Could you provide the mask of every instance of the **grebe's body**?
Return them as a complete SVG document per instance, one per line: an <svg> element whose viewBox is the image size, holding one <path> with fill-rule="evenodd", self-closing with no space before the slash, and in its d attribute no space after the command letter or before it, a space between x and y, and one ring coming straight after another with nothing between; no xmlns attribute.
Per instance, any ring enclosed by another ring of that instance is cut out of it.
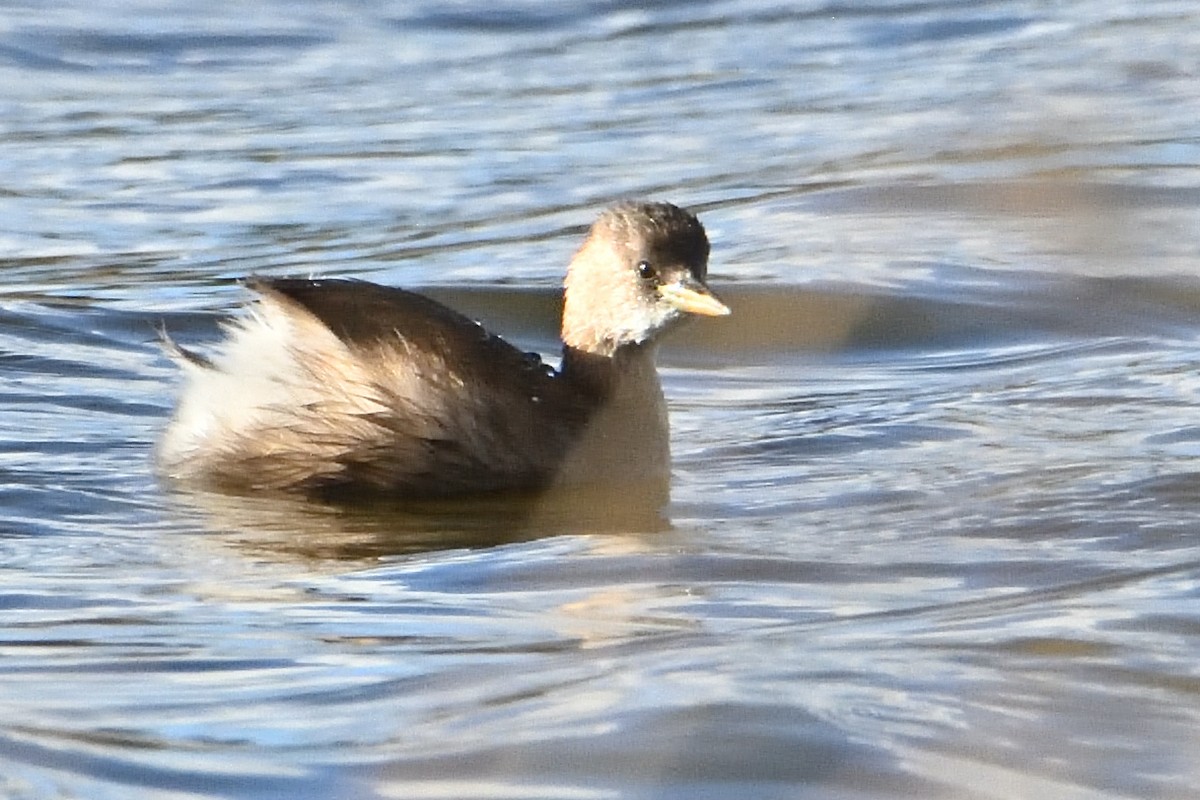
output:
<svg viewBox="0 0 1200 800"><path fill-rule="evenodd" d="M284 490L316 494L366 491L401 497L438 497L481 492L534 490L555 486L666 484L670 464L666 409L654 362L656 336L687 314L717 315L729 312L704 286L709 244L698 219L666 203L624 203L603 213L569 267L564 300L562 364L557 371L485 331L477 323L428 298L406 291L353 280L250 280L247 285L261 296L249 314L230 324L228 338L210 358L169 345L186 374L186 387L157 453L161 469L169 478L232 491Z"/></svg>

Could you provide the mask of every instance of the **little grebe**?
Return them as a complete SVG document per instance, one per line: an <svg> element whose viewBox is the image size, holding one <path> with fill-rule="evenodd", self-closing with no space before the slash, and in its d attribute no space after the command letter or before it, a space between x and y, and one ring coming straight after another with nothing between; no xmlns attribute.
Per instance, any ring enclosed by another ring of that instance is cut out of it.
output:
<svg viewBox="0 0 1200 800"><path fill-rule="evenodd" d="M247 284L261 296L248 315L228 325L226 342L209 358L167 342L171 355L182 365L187 384L157 454L166 477L232 491L285 490L319 495L364 491L399 497L430 497L603 484L626 485L667 482L670 467L666 409L654 362L657 336L688 314L721 316L730 312L705 286L709 245L703 226L693 214L667 203L627 202L604 211L571 262L566 277L562 323L563 357L557 372L484 330L478 323L422 295L354 280L252 279Z"/></svg>

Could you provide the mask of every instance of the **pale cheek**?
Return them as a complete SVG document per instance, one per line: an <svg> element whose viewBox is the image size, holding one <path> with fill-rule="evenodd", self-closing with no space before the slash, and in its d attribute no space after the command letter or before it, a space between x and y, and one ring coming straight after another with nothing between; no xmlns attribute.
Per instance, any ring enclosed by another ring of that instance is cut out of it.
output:
<svg viewBox="0 0 1200 800"><path fill-rule="evenodd" d="M655 336L671 326L681 315L674 309L660 305L639 304L638 312L627 320L628 324L625 328L625 340L640 343Z"/></svg>

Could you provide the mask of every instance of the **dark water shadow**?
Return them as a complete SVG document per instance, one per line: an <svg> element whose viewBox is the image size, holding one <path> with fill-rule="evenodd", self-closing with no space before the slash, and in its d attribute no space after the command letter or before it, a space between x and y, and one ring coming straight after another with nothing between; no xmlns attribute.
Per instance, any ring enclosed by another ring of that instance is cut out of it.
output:
<svg viewBox="0 0 1200 800"><path fill-rule="evenodd" d="M691 322L665 339L659 360L661 365L724 366L788 362L803 354L908 349L962 349L1045 341L1118 336L1195 336L1200 305L1200 285L1194 279L1175 276L1122 277L1115 278L979 269L953 264L924 264L928 277L899 288L835 283L784 284L713 283L717 294L734 310L730 317ZM557 349L557 328L561 310L561 290L549 287L488 286L426 286L418 290L479 320L519 345L552 355Z"/></svg>

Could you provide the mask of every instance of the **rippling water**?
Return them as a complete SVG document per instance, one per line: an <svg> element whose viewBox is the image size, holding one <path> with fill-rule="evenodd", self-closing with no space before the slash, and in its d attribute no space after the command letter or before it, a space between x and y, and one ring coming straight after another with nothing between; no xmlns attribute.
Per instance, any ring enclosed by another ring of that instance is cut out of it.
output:
<svg viewBox="0 0 1200 800"><path fill-rule="evenodd" d="M1190 798L1200 795L1200 413L1196 409L1200 331L1200 15L1189 2L874 2L530 3L8 3L0 27L0 573L0 797L774 798ZM735 315L687 327L662 354L676 462L667 527L564 507L344 508L165 491L155 482L148 455L173 403L176 375L154 342L160 324L186 342L208 342L244 297L235 279L248 273L347 275L425 288L535 350L553 352L560 271L598 208L626 195L666 198L698 210L715 244L710 279Z"/></svg>

